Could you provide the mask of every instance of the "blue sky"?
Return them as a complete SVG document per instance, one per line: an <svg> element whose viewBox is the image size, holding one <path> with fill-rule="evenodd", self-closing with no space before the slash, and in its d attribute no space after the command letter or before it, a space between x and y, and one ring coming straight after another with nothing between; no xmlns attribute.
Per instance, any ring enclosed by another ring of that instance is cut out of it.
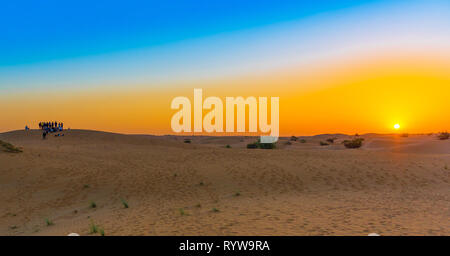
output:
<svg viewBox="0 0 450 256"><path fill-rule="evenodd" d="M217 78L229 78L235 75L253 73L263 73L289 66L313 65L315 61L340 57L352 57L377 51L390 50L429 51L435 49L448 50L450 31L450 4L444 1L281 1L168 1L123 1L14 1L2 3L0 21L0 87L4 95L10 92L32 89L78 89L103 86L115 87L141 85L157 87L176 86L176 81L190 81Z"/></svg>
<svg viewBox="0 0 450 256"><path fill-rule="evenodd" d="M1 3L0 28L0 66L7 66L101 54L139 48L150 47L188 39L205 37L226 32L243 30L306 17L320 13L361 5L371 1L239 1L233 0L225 1L66 1L5 1Z"/></svg>

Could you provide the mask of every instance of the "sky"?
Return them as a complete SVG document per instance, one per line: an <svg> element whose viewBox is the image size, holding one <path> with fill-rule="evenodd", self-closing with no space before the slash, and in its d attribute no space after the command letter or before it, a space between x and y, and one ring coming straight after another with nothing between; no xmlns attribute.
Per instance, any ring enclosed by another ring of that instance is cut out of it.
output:
<svg viewBox="0 0 450 256"><path fill-rule="evenodd" d="M309 135L323 133L425 133L449 130L450 92L450 1L419 1L192 1L19 1L2 2L0 11L0 131L22 129L26 125L36 128L39 121L65 121L66 127L128 133L153 134L171 134L170 121L175 111L170 108L171 100L177 96L193 97L193 88L203 88L204 97L216 96L224 99L228 96L280 97L280 135ZM400 131L394 131L393 126L398 123L401 127Z"/></svg>

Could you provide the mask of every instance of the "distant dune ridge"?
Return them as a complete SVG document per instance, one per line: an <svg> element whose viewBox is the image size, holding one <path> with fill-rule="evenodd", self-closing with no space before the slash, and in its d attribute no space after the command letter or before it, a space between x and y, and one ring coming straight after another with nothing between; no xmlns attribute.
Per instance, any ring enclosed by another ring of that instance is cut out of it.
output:
<svg viewBox="0 0 450 256"><path fill-rule="evenodd" d="M84 235L350 235L366 235L373 233L384 235L450 235L450 140L440 140L434 135L412 135L406 136L369 134L358 136L364 138L362 148L348 150L341 142L356 137L342 134L330 134L307 137L281 138L275 149L247 149L245 145L256 142L257 137L166 136L128 135L82 130L65 131L65 137L49 136L43 141L39 130L0 133L0 140L11 144L23 151L15 154L0 151L0 201L0 235L65 235L73 233ZM320 142L332 138L336 139L329 145L320 147ZM190 139L192 143L184 143L184 139Z"/></svg>

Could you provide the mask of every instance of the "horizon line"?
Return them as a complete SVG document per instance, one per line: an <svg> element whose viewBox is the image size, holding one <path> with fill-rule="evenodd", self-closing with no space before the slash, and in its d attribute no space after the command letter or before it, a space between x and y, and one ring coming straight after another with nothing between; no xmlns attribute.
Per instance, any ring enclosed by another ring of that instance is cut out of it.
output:
<svg viewBox="0 0 450 256"><path fill-rule="evenodd" d="M170 133L159 134L145 133L125 133L109 131L100 130L84 129L74 129L70 128L62 131L62 132L73 131L85 131L105 133L116 134L120 135L143 136L167 136L190 137L251 137L258 137L263 134L238 134L234 133L234 135L226 132L222 133L213 133L209 134L201 133L189 133L191 134L177 133L172 134ZM279 136L279 138L288 138L293 136L298 137L312 137L324 135L337 135L354 136L377 135L401 135L405 134L412 135L429 135L438 134L447 131L440 131L438 132L432 132L410 133L406 132L390 133L381 133L371 132L350 134L344 133L322 133L310 135L295 135L297 134ZM15 129L17 130L12 130L0 132L0 135L3 134L23 131L27 131L24 129ZM28 131L40 131L40 129L31 129Z"/></svg>

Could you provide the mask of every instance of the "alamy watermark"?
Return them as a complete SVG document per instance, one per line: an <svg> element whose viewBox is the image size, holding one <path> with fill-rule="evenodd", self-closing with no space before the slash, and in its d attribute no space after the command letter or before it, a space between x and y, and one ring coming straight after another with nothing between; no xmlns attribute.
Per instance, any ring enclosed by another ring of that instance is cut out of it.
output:
<svg viewBox="0 0 450 256"><path fill-rule="evenodd" d="M190 99L186 97L177 97L172 100L170 108L180 110L172 116L171 123L172 130L177 133L188 132L201 133L205 132L210 133L231 133L235 132L235 118L237 125L236 132L240 133L244 132L270 134L270 135L261 136L261 143L273 143L277 141L279 136L279 97L270 97L270 124L268 124L268 101L267 97L259 97L258 100L254 97L248 97L245 99L242 97L226 97L225 108L225 132L223 123L224 119L223 103L221 99L217 97L208 97L203 100L203 93L202 89L194 89L194 98L193 109L194 119L193 128L191 121L192 108ZM246 131L246 106L248 106L249 111L248 122L249 131ZM211 110L206 114L203 118L203 110ZM236 119L235 116L235 108L236 110Z"/></svg>

